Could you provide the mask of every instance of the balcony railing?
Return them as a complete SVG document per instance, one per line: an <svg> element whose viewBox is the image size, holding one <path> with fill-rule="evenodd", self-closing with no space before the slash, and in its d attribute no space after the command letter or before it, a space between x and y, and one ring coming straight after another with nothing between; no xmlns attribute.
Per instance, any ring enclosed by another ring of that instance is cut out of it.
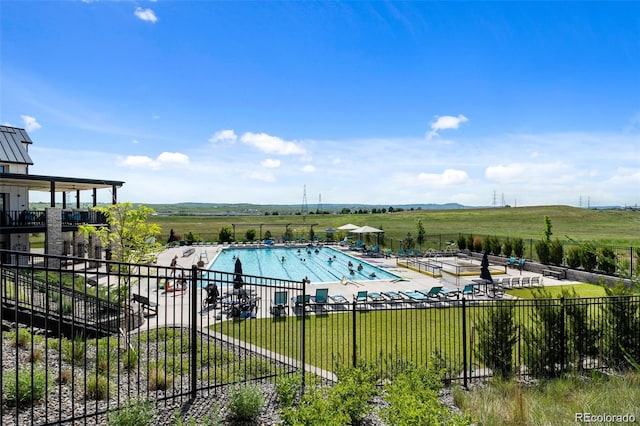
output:
<svg viewBox="0 0 640 426"><path fill-rule="evenodd" d="M46 227L46 215L44 210L23 210L21 211L5 211L0 216L0 227ZM95 225L106 224L106 218L102 212L82 210L63 210L61 220L63 226L76 226L84 224L91 224Z"/></svg>

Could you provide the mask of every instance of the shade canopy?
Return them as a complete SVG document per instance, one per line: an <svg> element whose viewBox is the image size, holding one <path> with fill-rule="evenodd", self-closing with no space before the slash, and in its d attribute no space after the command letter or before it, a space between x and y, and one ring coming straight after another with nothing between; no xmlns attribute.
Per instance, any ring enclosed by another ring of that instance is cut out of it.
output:
<svg viewBox="0 0 640 426"><path fill-rule="evenodd" d="M338 232L338 230L334 228L328 228L322 231L325 233L334 233Z"/></svg>
<svg viewBox="0 0 640 426"><path fill-rule="evenodd" d="M360 226L349 223L341 226L337 228L340 230L351 230L359 228L359 227Z"/></svg>
<svg viewBox="0 0 640 426"><path fill-rule="evenodd" d="M371 233L380 233L384 232L383 230L369 226L364 226L351 230L350 232L358 234Z"/></svg>

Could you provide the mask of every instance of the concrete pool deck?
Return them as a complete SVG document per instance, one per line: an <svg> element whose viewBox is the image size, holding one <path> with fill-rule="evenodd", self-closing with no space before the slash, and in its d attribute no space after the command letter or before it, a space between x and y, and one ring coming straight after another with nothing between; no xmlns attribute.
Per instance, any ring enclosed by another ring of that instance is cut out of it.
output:
<svg viewBox="0 0 640 426"><path fill-rule="evenodd" d="M401 281L380 280L350 281L345 284L339 282L311 283L307 285L306 294L314 295L317 288L328 288L330 295L342 295L350 302L359 291L373 292L427 290L435 286L442 286L449 290L461 290L464 285L456 286L443 280L397 265L395 255L389 258L364 256L360 253L337 246L332 247L343 250L349 254L402 277ZM190 320L189 306L191 301L191 290L180 295L172 294L150 287L149 298L158 302L157 314L147 318L141 329L162 325L187 325ZM209 266L213 260L224 247L221 245L202 245L204 246L176 247L167 249L158 255L157 266L169 266L173 258L177 255L177 267L189 269L200 260L205 261L205 267ZM197 287L198 326L205 327L220 321L219 314L220 308L215 309L203 308L202 302L206 297L206 290ZM494 275L494 278L503 277L540 277L543 286L570 284L577 282L566 280L559 280L531 272L514 269L508 269L506 274ZM257 314L257 318L270 317L270 301L275 290L265 289L260 294L261 300ZM191 248L195 249L184 257L185 251ZM293 309L290 302L289 315L293 315ZM222 320L226 320L226 316L222 315ZM466 277L470 280L475 277Z"/></svg>

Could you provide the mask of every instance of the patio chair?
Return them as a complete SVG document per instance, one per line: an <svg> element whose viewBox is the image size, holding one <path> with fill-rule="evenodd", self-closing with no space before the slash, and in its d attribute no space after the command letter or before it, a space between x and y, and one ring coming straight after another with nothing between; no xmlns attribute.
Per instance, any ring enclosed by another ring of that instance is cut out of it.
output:
<svg viewBox="0 0 640 426"><path fill-rule="evenodd" d="M271 301L270 313L276 317L285 316L288 314L288 291L275 291L274 297Z"/></svg>
<svg viewBox="0 0 640 426"><path fill-rule="evenodd" d="M474 284L466 284L461 293L463 297L469 297L473 298L476 293L477 295L478 291Z"/></svg>

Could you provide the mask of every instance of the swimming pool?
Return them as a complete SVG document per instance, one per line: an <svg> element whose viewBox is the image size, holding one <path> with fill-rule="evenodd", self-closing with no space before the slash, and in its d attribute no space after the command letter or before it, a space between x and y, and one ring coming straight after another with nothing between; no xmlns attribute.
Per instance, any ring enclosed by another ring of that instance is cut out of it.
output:
<svg viewBox="0 0 640 426"><path fill-rule="evenodd" d="M401 278L396 275L333 248L320 246L295 248L286 247L262 248L226 248L221 251L210 266L208 270L226 272L233 272L236 258L239 258L242 263L243 274L297 281L301 281L307 276L312 283L341 281L344 277L351 280L391 280ZM349 268L349 261L353 266Z"/></svg>

